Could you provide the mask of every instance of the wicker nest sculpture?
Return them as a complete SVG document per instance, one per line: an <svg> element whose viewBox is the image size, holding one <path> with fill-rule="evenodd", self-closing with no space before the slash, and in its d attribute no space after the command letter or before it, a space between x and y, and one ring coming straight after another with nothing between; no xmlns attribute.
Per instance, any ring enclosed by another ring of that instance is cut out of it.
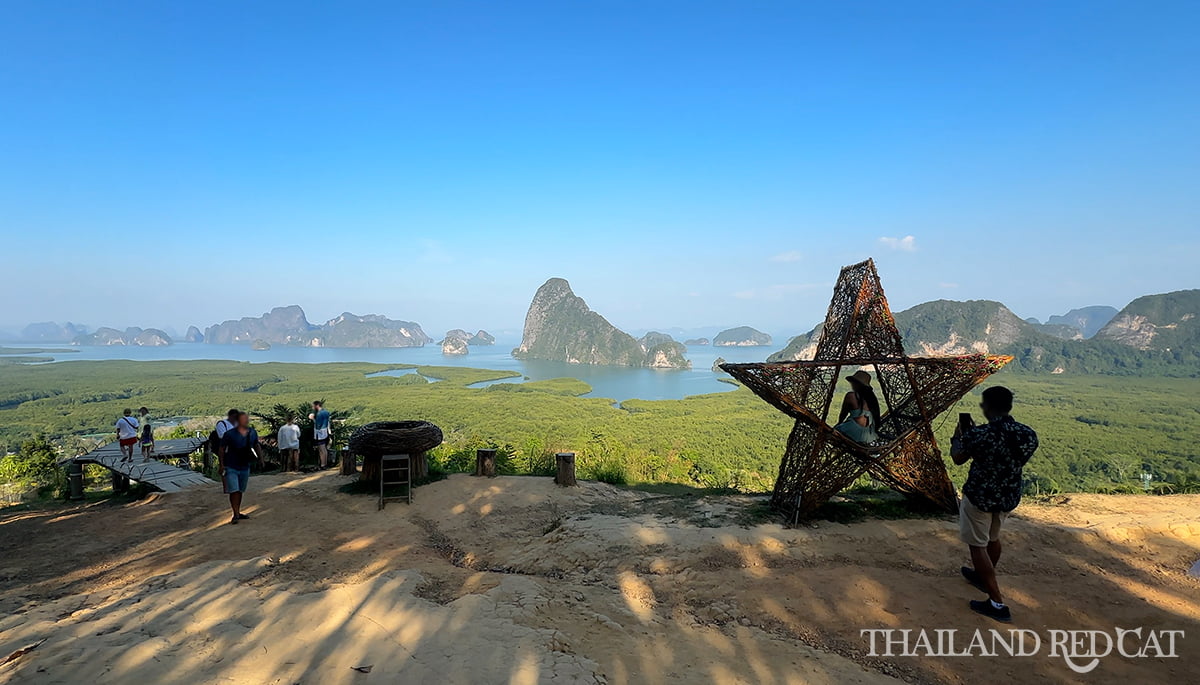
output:
<svg viewBox="0 0 1200 685"><path fill-rule="evenodd" d="M822 504L865 472L901 492L923 497L949 512L956 510L958 500L934 435L933 421L985 379L1013 359L1009 356L966 355L943 357L911 357L906 354L872 259L842 268L813 359L772 363L722 364L721 368L763 399L796 420L787 444L771 503L774 508L800 519L809 516ZM847 372L860 368L866 368L876 376L887 409L878 428L885 441L871 445L859 445L837 431L828 422L839 382Z"/></svg>
<svg viewBox="0 0 1200 685"><path fill-rule="evenodd" d="M426 421L381 421L367 424L357 429L349 438L349 447L352 453L363 456L362 480L378 480L380 457L385 455L408 454L412 459L413 478L421 478L428 474L424 452L441 444L443 440L443 432L438 426Z"/></svg>

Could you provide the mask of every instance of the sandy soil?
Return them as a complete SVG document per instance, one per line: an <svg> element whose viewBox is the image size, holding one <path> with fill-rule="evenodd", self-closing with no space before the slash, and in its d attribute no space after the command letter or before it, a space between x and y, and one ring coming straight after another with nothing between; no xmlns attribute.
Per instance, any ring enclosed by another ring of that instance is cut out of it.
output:
<svg viewBox="0 0 1200 685"><path fill-rule="evenodd" d="M417 489L415 505L391 504L379 513L372 498L339 493L344 477L326 474L254 477L247 501L252 520L230 527L217 488L154 497L128 504L99 504L0 515L0 657L37 645L0 668L0 683L617 683L1154 682L1200 682L1200 582L1185 573L1200 556L1200 496L1149 497L1078 495L1022 505L1007 529L1001 580L1016 618L1013 627L1036 631L1132 628L1185 631L1176 658L1107 657L1085 677L1048 655L950 658L870 656L862 629L882 628L982 630L1005 627L966 611L966 601L981 596L958 577L965 556L952 519L820 523L795 529L753 522L762 505L751 498L660 497L588 482L571 489L556 488L549 479L455 477Z"/></svg>

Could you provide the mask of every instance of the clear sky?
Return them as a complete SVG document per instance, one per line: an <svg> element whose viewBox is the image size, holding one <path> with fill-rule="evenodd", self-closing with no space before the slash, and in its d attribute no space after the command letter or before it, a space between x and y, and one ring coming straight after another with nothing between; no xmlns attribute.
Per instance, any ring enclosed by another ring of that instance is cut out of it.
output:
<svg viewBox="0 0 1200 685"><path fill-rule="evenodd" d="M297 302L318 322L346 310L417 320L435 337L448 327L518 329L533 291L549 276L565 276L592 307L627 329L746 324L777 332L805 331L822 316L839 266L874 255L895 310L936 298L1002 300L1022 316L1046 316L1089 304L1123 305L1140 294L1197 287L1200 256L1200 4L1193 2L542 2L12 2L0 5L0 225L7 296L0 310L0 326L11 329L36 320L71 320L92 325L201 326Z"/></svg>

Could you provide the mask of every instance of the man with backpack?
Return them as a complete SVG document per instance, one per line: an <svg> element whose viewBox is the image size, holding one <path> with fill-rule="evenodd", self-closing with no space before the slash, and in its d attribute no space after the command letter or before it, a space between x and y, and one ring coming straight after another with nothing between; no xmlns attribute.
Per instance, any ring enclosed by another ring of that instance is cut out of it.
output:
<svg viewBox="0 0 1200 685"><path fill-rule="evenodd" d="M227 431L235 427L240 410L235 408L229 410L226 417L217 422L214 429L210 433L208 439L209 449L218 456L218 460L220 464L222 446L221 441ZM223 478L221 483L224 485Z"/></svg>
<svg viewBox="0 0 1200 685"><path fill-rule="evenodd" d="M970 608L976 612L1002 622L1011 622L1011 611L1003 602L995 572L1001 553L999 534L1003 522L1020 501L1023 467L1038 448L1038 435L1029 427L1015 421L1010 415L1013 404L1013 393L1005 387L997 386L983 391L981 407L988 421L987 425L977 426L960 424L952 439L951 456L956 465L972 461L968 477L962 489L963 496L960 505L960 538L968 545L973 566L960 569L968 582L988 595L987 600L970 600Z"/></svg>
<svg viewBox="0 0 1200 685"><path fill-rule="evenodd" d="M220 451L221 441L227 431L235 427L237 423L237 418L241 411L235 408L228 411L226 418L220 419L216 424L214 429L210 432L209 439L209 446L211 450L219 455Z"/></svg>

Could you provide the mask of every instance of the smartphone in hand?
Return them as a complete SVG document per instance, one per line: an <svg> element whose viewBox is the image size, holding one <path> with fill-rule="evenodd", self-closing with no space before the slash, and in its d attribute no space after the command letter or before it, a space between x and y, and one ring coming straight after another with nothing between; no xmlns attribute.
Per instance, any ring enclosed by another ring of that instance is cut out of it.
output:
<svg viewBox="0 0 1200 685"><path fill-rule="evenodd" d="M959 414L958 424L959 432L964 432L974 427L975 425L972 415L970 413L964 412Z"/></svg>

